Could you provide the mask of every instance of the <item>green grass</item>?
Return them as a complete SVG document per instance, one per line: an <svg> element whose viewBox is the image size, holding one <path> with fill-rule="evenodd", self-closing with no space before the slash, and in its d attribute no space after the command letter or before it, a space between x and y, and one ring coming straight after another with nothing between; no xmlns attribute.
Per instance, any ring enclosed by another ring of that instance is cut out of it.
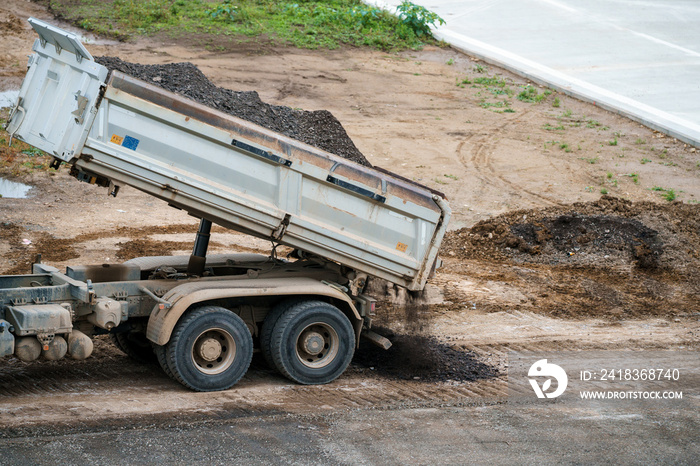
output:
<svg viewBox="0 0 700 466"><path fill-rule="evenodd" d="M530 103L540 103L546 99L550 94L551 96L551 91L547 90L540 94L537 89L529 85L525 85L522 90L517 96L517 99L523 102Z"/></svg>
<svg viewBox="0 0 700 466"><path fill-rule="evenodd" d="M671 189L667 189L666 192L662 196L665 200L670 201L668 202L675 200L677 197L675 190Z"/></svg>
<svg viewBox="0 0 700 466"><path fill-rule="evenodd" d="M563 125L559 125L555 127L548 123L546 123L543 127L543 129L550 131L559 131L559 130L563 131L566 129Z"/></svg>
<svg viewBox="0 0 700 466"><path fill-rule="evenodd" d="M344 45L369 47L382 50L417 49L427 43L437 43L430 34L428 26L445 23L442 19L424 8L405 1L397 15L357 0L295 1L255 0L225 0L221 2L202 0L45 0L54 13L86 29L103 35L124 39L137 35L163 33L174 35L189 35L228 36L239 41L253 41L258 35L277 45L291 45L303 48L321 48L334 49Z"/></svg>
<svg viewBox="0 0 700 466"><path fill-rule="evenodd" d="M663 193L661 197L670 202L675 200L677 198L677 194L675 190L671 188L666 189L658 186L655 186L650 190Z"/></svg>

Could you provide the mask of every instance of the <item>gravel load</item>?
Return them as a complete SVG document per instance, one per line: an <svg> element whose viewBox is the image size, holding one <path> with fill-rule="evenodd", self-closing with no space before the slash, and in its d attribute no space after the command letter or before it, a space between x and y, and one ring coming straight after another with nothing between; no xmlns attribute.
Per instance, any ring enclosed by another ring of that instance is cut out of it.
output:
<svg viewBox="0 0 700 466"><path fill-rule="evenodd" d="M233 116L246 120L289 137L365 166L371 167L370 163L357 148L340 123L331 113L325 110L311 111L299 110L284 106L273 105L263 102L256 91L235 91L215 86L194 64L188 62L159 65L145 65L126 62L116 57L95 57L95 61L113 71L119 71Z"/></svg>

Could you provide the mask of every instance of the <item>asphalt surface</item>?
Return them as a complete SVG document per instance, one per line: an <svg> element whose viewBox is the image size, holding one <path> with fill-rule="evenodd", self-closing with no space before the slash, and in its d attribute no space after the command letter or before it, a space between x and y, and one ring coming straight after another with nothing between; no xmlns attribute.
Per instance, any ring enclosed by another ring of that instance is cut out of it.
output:
<svg viewBox="0 0 700 466"><path fill-rule="evenodd" d="M573 0L417 0L413 2L424 6L442 17L447 23L436 29L435 36L472 55L499 65L533 80L626 116L700 148L700 27L700 3L692 0L668 0L661 2L645 0L592 0L584 2ZM369 1L384 6L397 6L401 1Z"/></svg>
<svg viewBox="0 0 700 466"><path fill-rule="evenodd" d="M497 403L466 407L423 408L419 407L390 410L354 410L325 415L310 416L285 414L258 415L196 423L171 421L163 425L130 429L125 427L66 435L38 431L26 436L0 440L0 462L4 465L49 464L159 464L532 464L693 464L700 454L700 446L692 432L698 432L697 405L689 410L687 405L640 403L634 408L601 402L577 407L561 403L541 403L517 405L510 403Z"/></svg>

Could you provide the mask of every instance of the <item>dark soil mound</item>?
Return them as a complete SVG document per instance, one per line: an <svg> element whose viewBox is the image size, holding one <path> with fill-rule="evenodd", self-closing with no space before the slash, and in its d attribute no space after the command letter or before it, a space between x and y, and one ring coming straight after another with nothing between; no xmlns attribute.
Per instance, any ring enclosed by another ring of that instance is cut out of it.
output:
<svg viewBox="0 0 700 466"><path fill-rule="evenodd" d="M388 350L384 350L368 343L361 344L355 353L353 360L353 368L360 368L369 369L380 375L407 380L436 381L471 381L499 376L499 369L486 364L478 360L471 352L455 349L446 344L439 342L435 337L415 334L394 334L391 330L384 328L373 328L392 342L392 347Z"/></svg>
<svg viewBox="0 0 700 466"><path fill-rule="evenodd" d="M450 232L443 243L442 254L463 259L491 259L517 262L602 268L629 265L649 269L660 267L677 270L700 267L700 206L678 203L664 205L647 202L632 202L606 196L593 203L576 203L571 206L511 212L478 223L473 227Z"/></svg>
<svg viewBox="0 0 700 466"><path fill-rule="evenodd" d="M297 110L283 106L275 106L262 102L257 92L251 91L242 92L216 87L193 63L177 63L161 65L146 65L129 63L115 57L95 57L96 61L111 70L117 70L231 115L254 123L271 130L360 164L367 166L372 166L354 144L338 120L328 110L310 111Z"/></svg>
<svg viewBox="0 0 700 466"><path fill-rule="evenodd" d="M534 310L557 316L623 318L650 316L689 315L700 310L700 206L679 203L659 204L647 202L631 202L609 196L592 203L576 203L569 206L511 212L478 223L472 227L451 232L446 236L441 253L444 257L457 259L447 267L467 267L470 261L493 264L493 278L507 282L524 294L524 302Z"/></svg>

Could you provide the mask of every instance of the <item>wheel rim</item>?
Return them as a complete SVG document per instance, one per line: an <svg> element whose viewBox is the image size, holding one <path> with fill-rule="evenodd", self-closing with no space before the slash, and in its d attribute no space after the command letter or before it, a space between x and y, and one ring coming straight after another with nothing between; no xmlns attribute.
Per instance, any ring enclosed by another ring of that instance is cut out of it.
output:
<svg viewBox="0 0 700 466"><path fill-rule="evenodd" d="M310 368L321 368L326 366L334 360L338 353L340 343L337 333L332 326L322 322L318 322L309 325L302 330L298 335L295 347L297 357L301 363Z"/></svg>
<svg viewBox="0 0 700 466"><path fill-rule="evenodd" d="M227 370L232 364L236 355L236 344L231 334L224 330L219 328L215 328L203 332L196 338L192 348L192 359L197 369L204 374L213 375L221 373Z"/></svg>

